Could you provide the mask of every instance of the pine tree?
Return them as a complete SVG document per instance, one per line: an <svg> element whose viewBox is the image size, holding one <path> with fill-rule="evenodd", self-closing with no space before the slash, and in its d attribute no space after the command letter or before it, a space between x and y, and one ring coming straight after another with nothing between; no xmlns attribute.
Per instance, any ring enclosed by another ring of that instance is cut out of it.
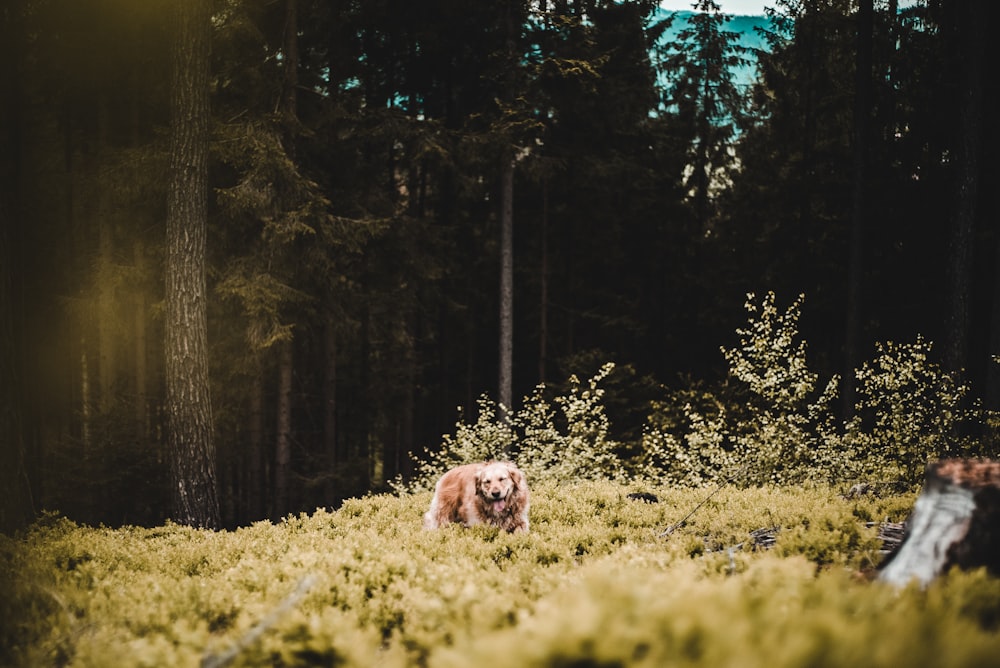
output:
<svg viewBox="0 0 1000 668"><path fill-rule="evenodd" d="M714 201L719 190L728 186L731 172L736 168L735 144L737 128L741 125L745 113L745 95L735 81L735 68L747 64L746 49L738 44L739 34L723 29L728 17L713 0L699 0L694 6L695 13L690 16L688 25L681 29L675 41L665 44L662 49L661 73L665 81L663 108L673 116L679 134L688 147L688 161L683 178L697 222L702 229L708 229L714 218Z"/></svg>

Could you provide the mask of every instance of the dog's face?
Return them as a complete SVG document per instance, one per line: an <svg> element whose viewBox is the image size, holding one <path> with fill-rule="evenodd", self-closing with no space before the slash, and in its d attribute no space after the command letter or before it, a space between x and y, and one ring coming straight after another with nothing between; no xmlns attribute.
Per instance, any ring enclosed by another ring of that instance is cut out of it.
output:
<svg viewBox="0 0 1000 668"><path fill-rule="evenodd" d="M502 512L506 507L511 494L516 490L520 475L517 469L503 463L490 463L480 470L477 476L477 488L480 495L495 513Z"/></svg>

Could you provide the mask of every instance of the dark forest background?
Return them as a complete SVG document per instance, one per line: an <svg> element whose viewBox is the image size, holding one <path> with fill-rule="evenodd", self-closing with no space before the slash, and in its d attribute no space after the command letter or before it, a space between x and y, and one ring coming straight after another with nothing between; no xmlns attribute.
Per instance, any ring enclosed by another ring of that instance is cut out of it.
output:
<svg viewBox="0 0 1000 668"><path fill-rule="evenodd" d="M714 2L681 19L644 0L217 0L212 4L211 107L206 301L215 460L224 526L326 506L371 491L408 470L408 452L435 446L482 393L513 403L541 382L557 390L572 373L587 378L609 360L617 363L607 398L617 439L638 441L648 404L673 389L721 381L727 371L718 347L732 343L747 293L773 291L784 305L805 294L801 329L818 372L845 374L843 418L851 412L850 374L880 341L931 339L947 368L965 377L991 408L1000 408L1000 293L995 56L985 43L1000 4L968 1L775 0L759 51L746 51ZM0 9L0 293L4 528L19 526L42 509L58 509L79 522L150 524L168 518L170 497L165 434L164 264L172 23L162 0L7 0ZM501 354L502 304L510 309L512 355ZM503 257L510 257L512 300L502 300ZM755 85L736 73L756 62Z"/></svg>

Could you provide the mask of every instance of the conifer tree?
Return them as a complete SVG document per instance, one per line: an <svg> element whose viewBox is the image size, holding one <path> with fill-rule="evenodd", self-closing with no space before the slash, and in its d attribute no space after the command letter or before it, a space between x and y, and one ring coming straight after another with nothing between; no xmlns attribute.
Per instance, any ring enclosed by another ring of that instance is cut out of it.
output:
<svg viewBox="0 0 1000 668"><path fill-rule="evenodd" d="M758 79L750 91L750 111L742 124L737 148L741 167L723 198L718 250L726 254L716 260L731 282L746 290L765 287L779 294L808 294L819 321L843 322L846 309L847 253L851 213L852 140L856 36L855 24L848 19L849 2L820 0L815 2L778 2L764 35L770 48L758 54ZM844 330L827 325L819 331L808 331L804 336L822 350L842 350ZM731 264L726 258L739 258L743 261Z"/></svg>
<svg viewBox="0 0 1000 668"><path fill-rule="evenodd" d="M667 112L672 113L679 132L688 147L688 162L683 179L699 226L705 230L714 217L713 202L719 189L728 186L730 173L737 165L733 148L738 128L745 114L745 96L735 81L735 68L747 64L746 49L738 44L738 34L724 29L728 17L714 0L697 0L687 26L680 30L676 40L663 46L661 71L665 79L664 106Z"/></svg>

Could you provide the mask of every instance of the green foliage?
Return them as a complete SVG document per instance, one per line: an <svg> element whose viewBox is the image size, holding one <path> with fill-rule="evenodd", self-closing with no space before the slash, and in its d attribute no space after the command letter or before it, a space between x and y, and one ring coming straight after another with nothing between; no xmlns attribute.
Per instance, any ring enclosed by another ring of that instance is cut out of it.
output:
<svg viewBox="0 0 1000 668"><path fill-rule="evenodd" d="M702 1L693 4L695 11L676 35L677 41L670 41L660 46L660 68L663 81L662 106L675 114L675 125L687 148L687 163L683 172L684 186L693 204L699 222L704 224L710 214L709 209L718 194L731 184L731 177L738 164L733 146L736 130L746 112L746 95L736 80L736 69L749 65L747 49L739 44L739 34L723 29L728 20L716 2Z"/></svg>
<svg viewBox="0 0 1000 668"><path fill-rule="evenodd" d="M768 482L779 483L832 477L828 466L838 465L840 458L829 452L832 414L829 407L835 395L837 379L832 379L820 395L814 398L818 377L807 368L805 341L798 341L797 325L803 300L802 295L783 313L777 309L774 293L768 293L758 304L754 295L749 295L745 307L749 314L748 326L737 330L739 346L722 351L728 363L733 387L724 387L721 395L706 393L695 403L684 403L682 420L670 431L663 429L670 426L654 416L645 435L645 465L650 474L658 470L672 484L699 485L711 480L733 476L744 482L758 484Z"/></svg>
<svg viewBox="0 0 1000 668"><path fill-rule="evenodd" d="M972 403L967 385L958 382L938 364L932 361L932 344L919 336L913 344L886 343L877 345L878 356L855 372L858 382L857 417L848 424L846 440L854 451L863 454L869 475L914 480L923 474L927 461L941 457L983 454L977 439L968 436L971 427L988 423L991 418L976 401Z"/></svg>
<svg viewBox="0 0 1000 668"><path fill-rule="evenodd" d="M831 487L724 489L705 502L705 489L648 488L661 502L647 503L627 499L628 486L596 481L570 485L545 483L535 486L531 534L512 535L489 527L424 531L419 520L431 497L429 493L348 500L338 511L287 517L281 524L260 523L231 532L209 532L170 524L155 528L88 528L49 514L18 538L0 537L0 665L195 665L236 648L232 665L469 666L499 655L510 665L718 666L885 665L984 665L1000 648L995 631L1000 614L1000 581L979 571L944 575L927 589L895 590L864 577L879 560L879 540L868 518L904 519L915 495L846 499ZM748 532L761 527L772 527L777 541L771 550L755 549ZM687 521L665 537L664 530L687 516Z"/></svg>
<svg viewBox="0 0 1000 668"><path fill-rule="evenodd" d="M515 302L524 308L518 350L536 346L540 354L517 354L514 378L533 378L583 349L614 350L643 373L668 381L679 368L705 376L712 368L720 322L732 311L733 284L820 295L817 321L837 321L845 303L843 272L854 168L856 2L777 0L758 87L743 89L730 68L746 56L729 34L717 1L685 20L683 34L665 52L663 12L655 2L456 3L327 2L298 4L298 49L285 42L285 2L214 2L208 294L213 415L217 416L221 483L231 524L258 518L262 486L253 473L257 441L273 444L279 421L268 411L257 429L247 412L257 398L275 396L273 348L293 339L296 397L293 472L308 482L291 503L308 508L383 482L403 452L437 438L453 407L494 382L498 146L531 152L518 164L514 185L517 236ZM4 261L14 317L3 314L15 377L3 411L42 457L26 468L37 506L72 509L77 519L139 522L162 511L149 495L119 493L145 486L146 463L160 465L165 384L163 382L163 204L167 182L171 2L16 2L5 5ZM948 301L943 221L954 211L960 45L968 41L945 2L905 3L902 12L876 11L864 264L880 328L934 327ZM841 424L820 433L809 411L771 414L771 424L737 380L713 401L667 408L681 423L652 434L643 461L602 461L604 443L580 460L698 486L743 463L740 440L782 479L819 467L838 477L860 475L861 452L840 458L841 451L882 446L840 439ZM559 404L553 404L554 437L539 404L538 461L582 469L562 457L562 440L571 440ZM283 101L294 91L285 67L296 53L296 119ZM993 265L975 262L971 282L993 286ZM834 356L842 342L836 334L809 343ZM625 448L610 448L623 460L637 441L616 424L616 440L630 440ZM991 225L978 225L973 243L995 242ZM973 309L973 331L988 327L988 309ZM921 458L896 456L885 465L908 470ZM105 414L110 392L132 408ZM138 517L126 495L155 509ZM130 425L104 431L104 420L129 419ZM748 91L754 102L752 117L741 113ZM858 428L873 434L874 416Z"/></svg>
<svg viewBox="0 0 1000 668"><path fill-rule="evenodd" d="M629 471L616 452L618 445L609 435L610 426L602 401L604 390L598 386L615 368L608 362L584 386L575 375L570 378L568 393L555 397L551 403L545 397L545 387L540 385L523 401L524 407L503 419L497 417L506 410L484 395L478 401L479 411L476 421L471 424L460 419L454 435L445 435L439 450L424 449L424 460L416 459L416 474L406 482L399 478L392 485L400 492L431 490L439 476L456 465L477 461L513 458L532 482L587 479L625 480Z"/></svg>
<svg viewBox="0 0 1000 668"><path fill-rule="evenodd" d="M856 417L839 425L833 409L840 378L833 376L820 391L819 376L808 368L805 342L799 338L798 323L804 298L801 294L785 311L780 311L773 292L758 300L752 293L747 299L748 325L737 330L739 345L721 350L729 365L729 381L716 391L695 384L654 405L638 456L622 457L623 447L612 440L600 385L614 367L607 364L584 386L573 376L566 394L549 403L540 385L509 420L498 420L499 407L483 396L476 423L458 422L455 435L446 435L439 451L427 451L412 482L395 482L399 491L427 490L446 469L465 462L513 456L533 481L604 478L696 487L727 480L747 484L778 484L823 481L833 483L856 481L914 484L920 480L927 462L935 457L984 455L976 430L989 429L994 417L970 400L968 387L957 382L931 359L931 344L919 337L914 344L879 344L877 357L855 372L858 380Z"/></svg>
<svg viewBox="0 0 1000 668"><path fill-rule="evenodd" d="M774 293L768 293L756 305L754 294L749 295L745 307L749 314L748 326L737 330L740 340L739 347L723 350L732 377L746 385L751 397L750 415L733 429L733 450L744 468L743 477L750 482L786 482L829 475L824 465L838 459L824 451L829 443L821 438L830 415L829 407L836 395L837 377L833 378L815 401L809 403L816 390L818 377L808 369L805 341L798 341L798 323L804 298L801 294L783 314L777 310Z"/></svg>
<svg viewBox="0 0 1000 668"><path fill-rule="evenodd" d="M988 427L991 416L970 400L968 387L959 383L931 358L931 344L920 337L912 344L879 344L877 357L855 372L858 381L856 417L839 426L832 408L840 378L833 376L819 393L818 375L808 369L805 341L799 340L798 322L804 297L800 297L781 313L772 292L758 302L752 293L747 299L748 326L738 329L739 346L722 351L729 365L730 382L717 393L707 391L678 394L684 408L657 405L644 438L643 474L672 484L695 485L731 477L750 484L801 482L807 480L837 482L856 480L919 482L927 461L939 457L983 454L983 447L970 434L970 428Z"/></svg>

